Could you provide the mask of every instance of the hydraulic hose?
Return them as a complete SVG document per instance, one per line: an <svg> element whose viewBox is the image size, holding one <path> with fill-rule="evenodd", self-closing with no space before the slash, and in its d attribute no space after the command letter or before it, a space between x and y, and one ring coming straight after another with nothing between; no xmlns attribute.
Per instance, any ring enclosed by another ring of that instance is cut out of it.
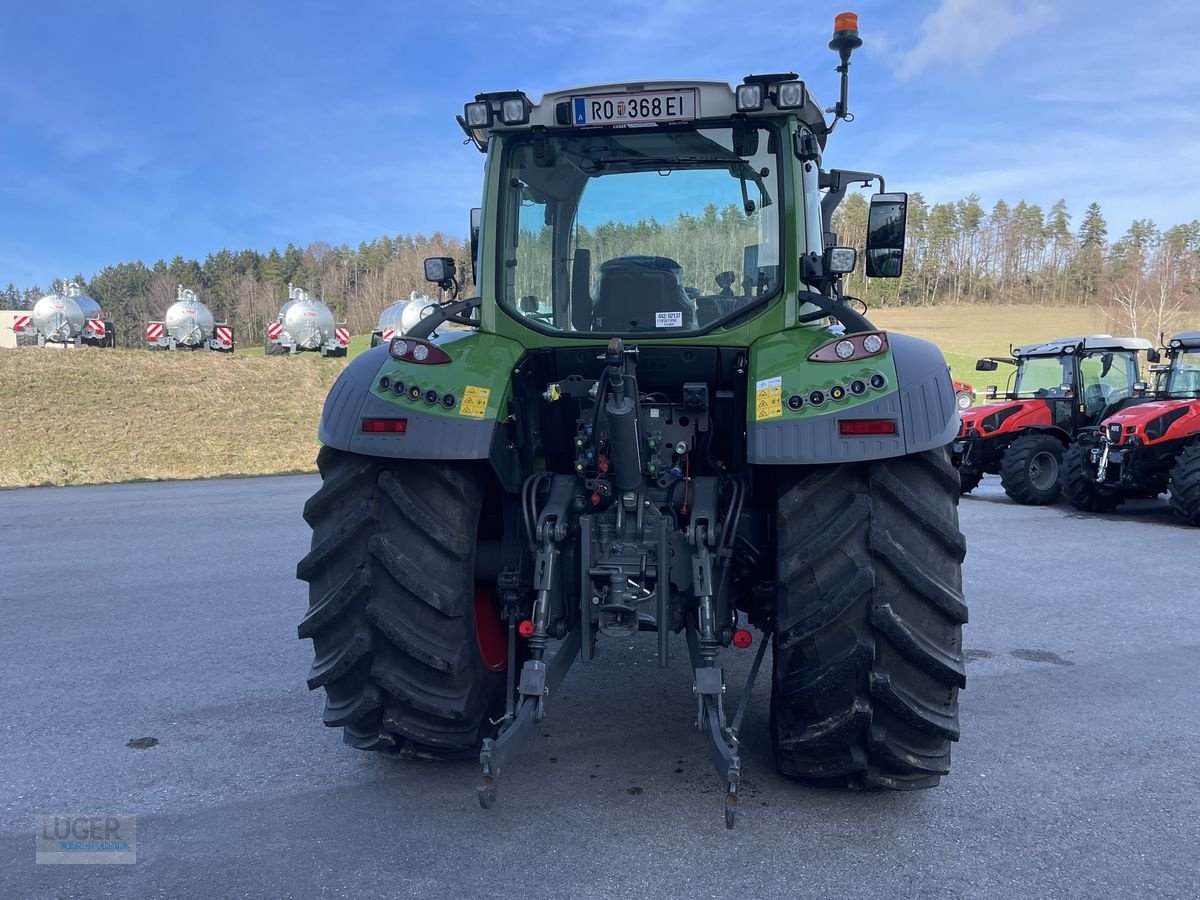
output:
<svg viewBox="0 0 1200 900"><path fill-rule="evenodd" d="M824 316L830 316L836 319L844 325L848 333L854 333L877 330L875 326L863 315L854 310L840 297L833 297L811 291L799 291L799 301L811 303L820 310L820 315L812 315L800 317L800 322L813 321Z"/></svg>

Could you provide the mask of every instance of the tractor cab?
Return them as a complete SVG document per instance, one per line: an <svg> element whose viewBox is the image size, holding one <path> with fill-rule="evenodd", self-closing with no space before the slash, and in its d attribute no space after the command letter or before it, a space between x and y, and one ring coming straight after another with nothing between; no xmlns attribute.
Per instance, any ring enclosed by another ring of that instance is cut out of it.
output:
<svg viewBox="0 0 1200 900"><path fill-rule="evenodd" d="M1087 511L1111 511L1128 496L1154 496L1170 490L1172 507L1186 521L1200 525L1200 332L1184 332L1172 337L1164 349L1170 362L1160 374L1155 394L1142 403L1125 406L1105 415L1096 428L1082 429L1068 453L1063 489L1074 506Z"/></svg>
<svg viewBox="0 0 1200 900"><path fill-rule="evenodd" d="M987 357L976 362L978 371L996 371L1002 363L1014 367L1003 395L995 386L988 386L988 403L963 411L959 435L953 449L965 492L974 488L984 473L1001 473L1009 497L1025 503L1049 503L1058 497L1058 459L1077 432L1147 394L1147 386L1140 381L1138 353L1145 353L1154 361L1158 357L1149 341L1137 338L1094 335L1062 338L1013 348L1011 357ZM1005 462L1015 444L1018 452Z"/></svg>

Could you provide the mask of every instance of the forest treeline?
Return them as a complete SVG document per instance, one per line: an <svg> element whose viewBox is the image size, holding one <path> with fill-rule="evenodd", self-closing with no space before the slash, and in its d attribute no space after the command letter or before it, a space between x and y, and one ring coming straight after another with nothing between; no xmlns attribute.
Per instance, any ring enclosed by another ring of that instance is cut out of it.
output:
<svg viewBox="0 0 1200 900"><path fill-rule="evenodd" d="M861 265L845 282L846 292L876 306L984 303L1097 306L1109 317L1114 330L1152 338L1181 326L1200 328L1200 220L1161 229L1148 219L1134 221L1123 234L1111 237L1101 208L1093 202L1075 222L1063 200L1046 210L1023 201L1012 207L1001 199L987 211L975 194L955 202L928 205L919 194L911 194L904 271L900 280L867 279ZM421 261L427 256L454 256L463 283L470 284L470 246L464 239L437 233L378 237L355 248L318 243L266 252L220 250L202 261L180 257L147 265L141 261L109 265L91 277L74 276L115 322L122 345L140 346L146 321L160 318L174 298L177 284L195 288L218 317L232 321L243 345L258 342L286 296L289 282L304 287L330 305L355 333L370 332L383 308L415 291L428 292ZM850 194L837 212L834 224L840 243L857 246L861 253L866 231L867 201L861 194ZM0 308L28 308L42 294L61 285L8 285L0 294ZM686 221L686 228L717 228L732 235L746 233L714 208Z"/></svg>

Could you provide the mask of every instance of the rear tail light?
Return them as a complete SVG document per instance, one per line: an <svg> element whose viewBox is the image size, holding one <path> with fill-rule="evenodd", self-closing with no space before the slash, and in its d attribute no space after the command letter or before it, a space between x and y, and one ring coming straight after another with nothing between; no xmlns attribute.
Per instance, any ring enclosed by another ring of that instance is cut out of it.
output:
<svg viewBox="0 0 1200 900"><path fill-rule="evenodd" d="M407 337L397 337L392 340L389 346L390 355L396 359L426 365L432 365L443 364L452 362L452 358L437 345Z"/></svg>
<svg viewBox="0 0 1200 900"><path fill-rule="evenodd" d="M897 434L897 425L894 419L862 419L860 420L839 420L839 433L843 436L884 436Z"/></svg>
<svg viewBox="0 0 1200 900"><path fill-rule="evenodd" d="M407 424L407 418L370 418L362 420L362 433L383 433L402 434L406 432Z"/></svg>
<svg viewBox="0 0 1200 900"><path fill-rule="evenodd" d="M887 334L880 331L838 338L823 345L809 355L808 360L814 362L846 362L866 358L888 350Z"/></svg>

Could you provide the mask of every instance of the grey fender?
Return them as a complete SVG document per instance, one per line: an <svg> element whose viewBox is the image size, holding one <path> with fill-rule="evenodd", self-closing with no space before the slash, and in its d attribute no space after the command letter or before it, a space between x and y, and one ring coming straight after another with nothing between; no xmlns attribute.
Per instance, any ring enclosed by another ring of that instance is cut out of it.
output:
<svg viewBox="0 0 1200 900"><path fill-rule="evenodd" d="M753 423L749 429L749 461L753 464L814 464L874 460L917 453L948 445L958 433L960 421L953 386L945 359L937 346L930 342L906 335L888 332L888 338L897 372L898 390L865 404L854 406L852 417L896 419L898 433L894 436L845 438L838 433L838 419L848 417L835 408L820 416L791 421Z"/></svg>
<svg viewBox="0 0 1200 900"><path fill-rule="evenodd" d="M488 459L496 420L486 419L453 418L423 411L417 403L393 403L370 393L380 371L389 358L387 345L380 345L355 357L338 378L326 399L318 431L319 441L340 450L378 457L422 459ZM407 418L406 432L402 434L362 433L363 418L398 418Z"/></svg>

